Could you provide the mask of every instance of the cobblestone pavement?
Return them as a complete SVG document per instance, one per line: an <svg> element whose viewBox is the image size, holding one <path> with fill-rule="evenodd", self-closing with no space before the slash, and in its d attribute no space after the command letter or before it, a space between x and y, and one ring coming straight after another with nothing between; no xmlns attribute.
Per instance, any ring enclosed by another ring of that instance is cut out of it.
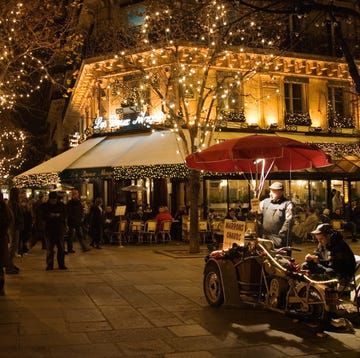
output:
<svg viewBox="0 0 360 358"><path fill-rule="evenodd" d="M0 357L63 358L82 357L164 357L171 358L194 357L198 358L217 357L253 357L260 353L265 357L328 357L338 355L345 357L359 357L360 347L360 328L354 334L329 332L325 338L317 337L313 328L302 322L296 322L281 314L249 306L234 308L211 308L206 304L202 291L203 253L199 255L187 255L187 246L128 246L122 247L110 246L84 253L75 245L76 253L66 256L67 271L45 271L45 252L36 246L22 259L18 259L17 263L21 270L19 275L6 275L6 296L0 298ZM298 253L300 261L308 250L313 250L315 244L300 245L303 252ZM353 244L355 253L360 254L360 243Z"/></svg>

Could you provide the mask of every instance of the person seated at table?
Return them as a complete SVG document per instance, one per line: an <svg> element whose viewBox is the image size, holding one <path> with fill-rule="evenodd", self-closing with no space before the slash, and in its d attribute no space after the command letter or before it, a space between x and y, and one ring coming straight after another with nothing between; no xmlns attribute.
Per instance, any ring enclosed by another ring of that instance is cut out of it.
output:
<svg viewBox="0 0 360 358"><path fill-rule="evenodd" d="M158 214L156 215L155 219L157 223L156 230L156 232L159 232L161 229L161 225L164 220L173 220L173 218L171 214L170 214L167 206L160 206L158 210Z"/></svg>
<svg viewBox="0 0 360 358"><path fill-rule="evenodd" d="M306 211L306 217L304 221L302 222L297 223L292 227L292 231L295 240L297 239L302 241L306 241L311 231L315 228L317 223L319 222L319 218L317 212L314 208L310 207L308 207Z"/></svg>
<svg viewBox="0 0 360 358"><path fill-rule="evenodd" d="M311 232L318 242L318 246L313 254L307 254L305 257L305 261L301 266L302 270L307 270L312 275L320 275L321 279L326 278L338 277L341 279L349 279L354 275L356 263L354 254L351 249L345 241L340 233L333 229L330 224L325 223L317 226L315 230Z"/></svg>
<svg viewBox="0 0 360 358"><path fill-rule="evenodd" d="M346 219L342 213L341 209L340 208L336 208L334 212L330 214L330 218L331 220L340 221L341 223L341 229L343 229L343 230L351 233L352 238L352 242L357 242L356 235L356 225L351 221Z"/></svg>
<svg viewBox="0 0 360 358"><path fill-rule="evenodd" d="M319 218L320 223L331 223L330 213L330 209L326 208L325 208Z"/></svg>
<svg viewBox="0 0 360 358"><path fill-rule="evenodd" d="M144 209L142 218L144 222L145 221L153 219L154 216L153 211L150 205L146 205L146 206Z"/></svg>
<svg viewBox="0 0 360 358"><path fill-rule="evenodd" d="M234 208L230 208L226 216L225 215L225 219L226 219L234 221L238 221L238 217L236 216L236 212Z"/></svg>
<svg viewBox="0 0 360 358"><path fill-rule="evenodd" d="M176 240L181 240L182 236L182 222L183 216L187 215L186 207L185 205L181 205L177 211L174 216L174 221L171 227L171 237Z"/></svg>

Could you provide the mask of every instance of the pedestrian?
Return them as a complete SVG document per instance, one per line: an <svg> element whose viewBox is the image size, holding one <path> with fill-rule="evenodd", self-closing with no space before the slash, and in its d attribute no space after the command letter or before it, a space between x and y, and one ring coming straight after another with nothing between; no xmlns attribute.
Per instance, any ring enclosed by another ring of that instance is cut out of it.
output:
<svg viewBox="0 0 360 358"><path fill-rule="evenodd" d="M104 221L103 216L102 199L100 198L96 198L95 201L94 205L92 206L90 210L89 225L89 234L91 238L91 246L97 249L101 249L100 243L102 242L103 236L103 229Z"/></svg>
<svg viewBox="0 0 360 358"><path fill-rule="evenodd" d="M9 248L9 262L5 272L8 274L18 274L20 270L14 263L14 258L18 251L20 234L24 227L24 218L22 210L20 206L20 197L19 188L13 187L10 189L8 207L9 207L12 219L11 219L8 232L9 232L10 247Z"/></svg>
<svg viewBox="0 0 360 358"><path fill-rule="evenodd" d="M32 231L32 216L29 201L27 198L23 198L20 202L20 206L22 210L23 214L24 222L23 228L20 232L19 241L18 253L21 257L29 251L28 246L31 237Z"/></svg>
<svg viewBox="0 0 360 358"><path fill-rule="evenodd" d="M103 216L104 223L103 232L103 240L104 244L108 244L112 243L113 235L115 234L113 234L116 230L116 225L115 214L113 209L112 206L106 206L105 209Z"/></svg>
<svg viewBox="0 0 360 358"><path fill-rule="evenodd" d="M332 201L332 212L335 212L338 208L340 211L342 215L343 213L344 205L342 195L341 197L341 192L335 189L332 189L332 196L333 194Z"/></svg>
<svg viewBox="0 0 360 358"><path fill-rule="evenodd" d="M46 270L53 270L54 266L54 248L57 247L57 262L60 270L66 270L65 261L64 235L65 231L66 213L66 208L65 204L58 200L58 196L56 192L50 192L48 201L41 205L41 211L45 225L45 235L47 252L46 257Z"/></svg>
<svg viewBox="0 0 360 358"><path fill-rule="evenodd" d="M4 290L5 283L5 279L4 268L8 266L9 259L8 242L8 230L11 219L11 215L8 208L3 199L3 195L0 191L0 296L5 295L5 288Z"/></svg>
<svg viewBox="0 0 360 358"><path fill-rule="evenodd" d="M73 248L73 241L75 235L80 245L83 252L89 251L90 249L85 239L83 230L84 208L80 200L79 192L77 189L73 189L71 193L72 197L68 202L66 206L67 208L67 222L68 228L67 251L69 253L75 253L75 250Z"/></svg>
<svg viewBox="0 0 360 358"><path fill-rule="evenodd" d="M40 193L37 201L33 203L32 207L33 227L33 234L31 239L30 248L34 247L39 240L41 242L41 246L43 250L46 250L45 229L45 225L41 211L42 205L46 202L46 198L44 194Z"/></svg>
<svg viewBox="0 0 360 358"><path fill-rule="evenodd" d="M269 197L260 202L260 207L262 214L262 236L266 239L272 240L275 247L279 248L288 244L293 218L293 203L284 196L284 187L282 183L278 182L274 182L269 188L270 190Z"/></svg>

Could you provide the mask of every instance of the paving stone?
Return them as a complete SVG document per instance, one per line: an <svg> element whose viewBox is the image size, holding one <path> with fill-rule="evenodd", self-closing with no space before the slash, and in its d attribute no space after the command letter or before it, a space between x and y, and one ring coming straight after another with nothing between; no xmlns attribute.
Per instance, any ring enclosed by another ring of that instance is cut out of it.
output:
<svg viewBox="0 0 360 358"><path fill-rule="evenodd" d="M355 327L355 334L328 332L327 338L319 339L315 334L315 330L300 322L295 324L289 317L253 306L210 308L206 302L202 291L203 257L188 258L172 257L154 252L156 246L127 246L121 249L106 246L101 250L94 250L83 254L75 242L76 254L67 256L66 260L69 270L64 272L56 270L50 273L44 270L45 254L37 245L21 262L16 262L21 268L20 275L6 275L6 296L0 298L0 357L8 358L107 357L163 357L167 358L252 357L259 355L273 357L337 356L348 358L358 358L360 351L360 329ZM316 245L303 245L300 259L308 252L313 250ZM360 255L360 244L356 245L355 253Z"/></svg>
<svg viewBox="0 0 360 358"><path fill-rule="evenodd" d="M195 336L210 335L210 333L202 327L199 325L181 325L177 326L173 326L168 328L177 336L180 337Z"/></svg>

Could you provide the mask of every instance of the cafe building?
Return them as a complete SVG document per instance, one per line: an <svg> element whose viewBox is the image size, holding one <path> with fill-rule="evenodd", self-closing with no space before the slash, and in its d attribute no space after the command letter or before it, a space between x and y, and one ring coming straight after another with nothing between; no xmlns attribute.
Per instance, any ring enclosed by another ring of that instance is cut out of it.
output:
<svg viewBox="0 0 360 358"><path fill-rule="evenodd" d="M115 58L93 59L84 61L72 96L63 120L64 128L68 128L68 133L76 145L63 153L16 177L14 182L19 186L40 188L64 184L79 188L83 197L90 200L98 196L103 197L106 204L112 205L125 204L131 212L139 206L150 205L154 208L167 204L173 212L180 206L189 203L187 183L188 171L185 165L185 158L189 150L185 148L178 131L167 123L159 107L129 106L119 92L113 90L115 85L119 89L119 81L129 81L129 75L108 76L107 68L114 68ZM332 157L333 165L326 168L283 173L271 172L264 188L264 195L271 180L284 181L287 193L295 203L312 205L320 209L330 206L331 200L331 189L335 188L342 193L345 203L349 205L360 196L359 109L357 99L351 93L351 80L344 64L334 64L311 60L283 58L281 67L289 69L272 74L260 74L244 85L243 92L262 92L265 97L262 101L242 102L240 107L232 106L231 96L227 100L227 110L217 114L222 117L212 134L212 143L256 133L278 135L317 145ZM252 177L245 174L217 175L213 173L203 173L201 194L202 198L202 214L212 207L220 215L224 215L229 207L241 205L246 210L252 197ZM121 190L132 184L140 185L143 189L131 192ZM140 85L134 76L130 81ZM299 63L305 68L300 74ZM310 71L310 64L317 69ZM185 127L183 133L188 133Z"/></svg>
<svg viewBox="0 0 360 358"><path fill-rule="evenodd" d="M132 53L132 57L145 73L127 67L120 54L86 58L81 65L70 99L59 111L64 132L74 147L15 178L15 184L22 187L38 188L65 185L80 188L82 197L90 201L100 195L108 205L125 204L132 212L139 206L150 205L156 209L160 205L168 205L174 213L179 206L189 204L188 171L185 165L185 156L191 152L185 140L192 124L174 125L163 110L163 102L146 82L147 74L157 74L159 88L165 86L172 64L167 49L160 48L147 52ZM209 86L218 86L220 81L227 94L216 99L216 105L209 115L209 128L201 128L209 144L257 133L282 136L317 145L332 157L333 165L327 168L288 172L271 172L264 187L263 196L272 180L284 181L287 195L296 203L310 205L320 209L331 206L331 189L340 190L346 205L360 197L359 99L346 62L332 57L281 52L275 56L253 49L229 49L224 56L219 56L210 69ZM248 207L253 194L252 189L254 177L244 174L218 175L214 173L202 173L201 211L204 215L210 207L223 216L230 206ZM178 61L186 64L194 48L185 45L178 48ZM197 105L197 92L189 89L186 94L186 104L190 110ZM206 49L197 48L198 60L206 57ZM174 86L168 86L168 96L176 98ZM245 80L239 80L238 73L251 73ZM140 189L133 191L122 190L132 185L138 185Z"/></svg>

